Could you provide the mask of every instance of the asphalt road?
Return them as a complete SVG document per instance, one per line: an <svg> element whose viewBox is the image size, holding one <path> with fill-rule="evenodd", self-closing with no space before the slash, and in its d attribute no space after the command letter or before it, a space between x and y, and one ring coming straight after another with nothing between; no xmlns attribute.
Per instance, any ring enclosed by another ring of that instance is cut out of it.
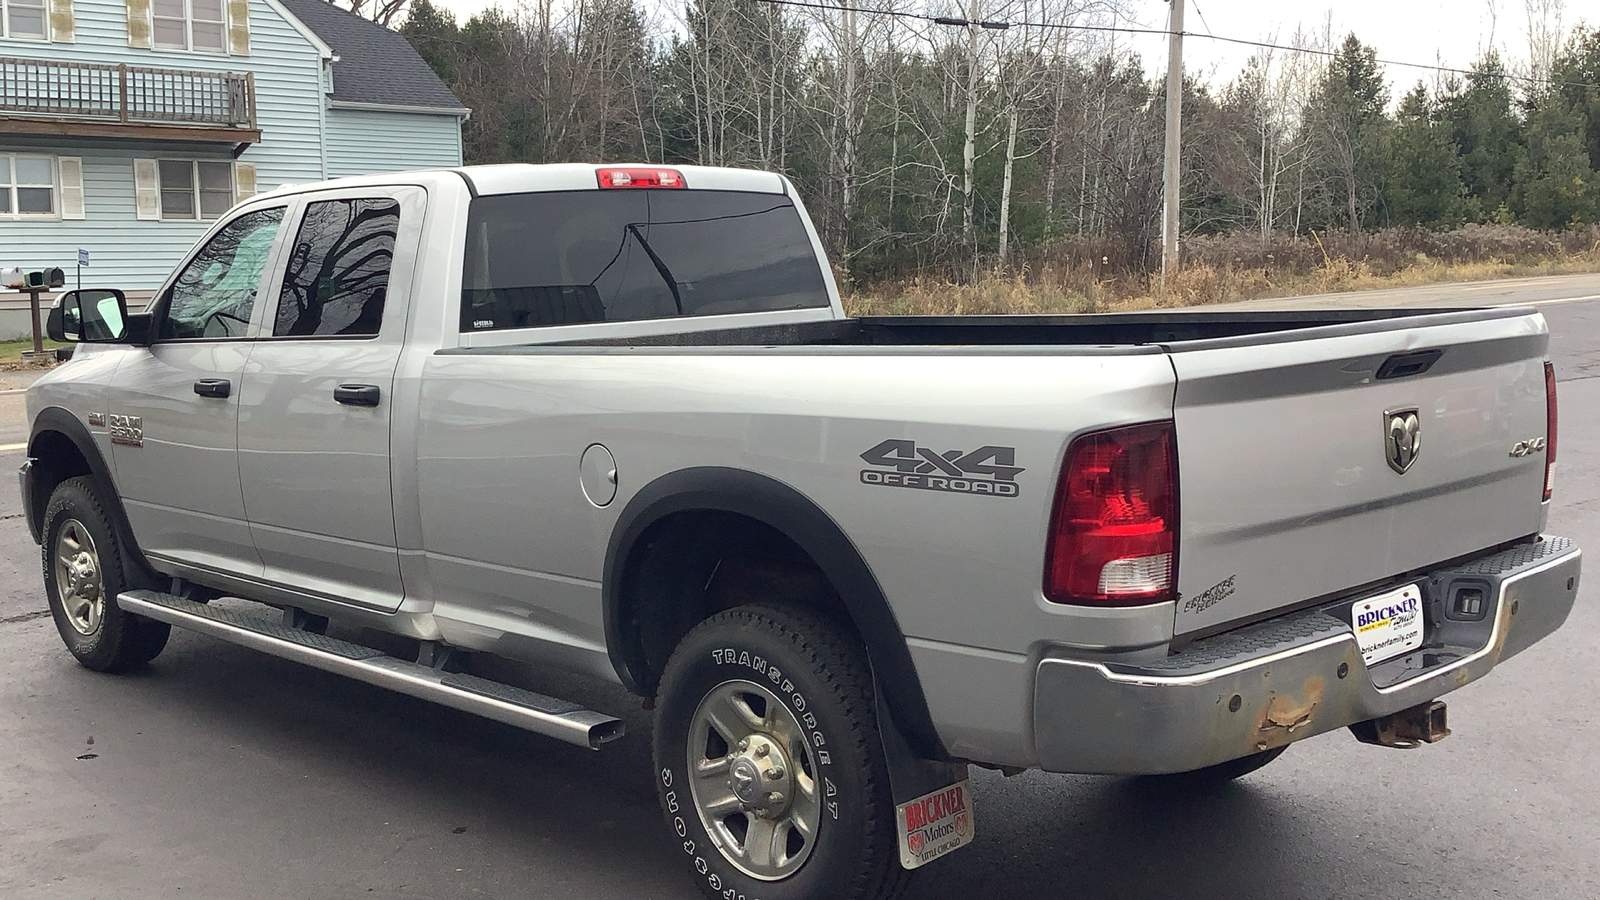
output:
<svg viewBox="0 0 1600 900"><path fill-rule="evenodd" d="M111 678L82 670L66 655L43 608L36 549L24 532L14 491L0 486L0 897L9 898L525 898L697 898L662 824L651 787L647 716L627 694L538 672L520 673L528 685L627 715L630 735L602 753L589 752L183 632L145 673ZM975 845L924 869L911 889L919 900L974 897L1201 898L1507 897L1588 898L1600 896L1600 811L1594 783L1600 767L1600 696L1592 688L1600 621L1592 577L1564 630L1449 698L1453 737L1415 752L1367 747L1339 732L1296 744L1281 760L1229 787L1210 793L1173 792L1136 780L1027 773L1010 779L974 769L978 834ZM1547 305L1561 385L1560 463L1550 530L1600 546L1600 306L1596 298ZM1531 287L1523 300L1556 300L1600 294L1600 279ZM21 462L13 452L0 454L0 470Z"/></svg>

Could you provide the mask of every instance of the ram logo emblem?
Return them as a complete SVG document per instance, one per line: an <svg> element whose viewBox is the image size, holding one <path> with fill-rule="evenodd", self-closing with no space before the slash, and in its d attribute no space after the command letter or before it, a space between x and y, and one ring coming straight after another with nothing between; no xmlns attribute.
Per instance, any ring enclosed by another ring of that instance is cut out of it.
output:
<svg viewBox="0 0 1600 900"><path fill-rule="evenodd" d="M1417 408L1384 411L1385 438L1385 452L1386 460L1391 469L1400 474L1405 474L1414 463L1420 451L1420 420Z"/></svg>

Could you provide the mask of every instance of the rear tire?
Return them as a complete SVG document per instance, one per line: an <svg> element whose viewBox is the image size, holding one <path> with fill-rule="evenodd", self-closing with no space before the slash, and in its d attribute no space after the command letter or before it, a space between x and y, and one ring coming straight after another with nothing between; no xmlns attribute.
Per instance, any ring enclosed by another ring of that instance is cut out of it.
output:
<svg viewBox="0 0 1600 900"><path fill-rule="evenodd" d="M54 489L44 517L44 539L41 544L43 575L49 606L58 631L69 650L80 663L91 670L110 672L131 669L153 660L164 648L170 634L170 625L144 619L123 611L116 602L117 594L146 586L137 574L141 569L126 554L117 537L91 478L80 476L65 480Z"/></svg>
<svg viewBox="0 0 1600 900"><path fill-rule="evenodd" d="M1275 760L1289 748L1285 745L1191 771L1165 775L1146 776L1142 779L1150 783L1194 789L1204 789L1217 787L1259 770Z"/></svg>
<svg viewBox="0 0 1600 900"><path fill-rule="evenodd" d="M657 695L654 740L657 786L666 821L700 889L708 898L745 897L772 900L835 900L896 897L911 875L899 865L893 805L875 715L873 685L864 650L850 632L806 609L786 606L744 606L717 613L690 630L669 659Z"/></svg>

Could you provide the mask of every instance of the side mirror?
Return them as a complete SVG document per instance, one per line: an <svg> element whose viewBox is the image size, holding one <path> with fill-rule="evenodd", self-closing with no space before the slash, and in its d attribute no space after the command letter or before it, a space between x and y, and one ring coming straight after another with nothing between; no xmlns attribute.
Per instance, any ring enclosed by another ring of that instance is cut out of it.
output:
<svg viewBox="0 0 1600 900"><path fill-rule="evenodd" d="M51 339L58 341L96 343L115 343L123 341L128 335L129 318L124 292L114 289L88 289L68 291L62 294L50 311L47 322L47 330Z"/></svg>

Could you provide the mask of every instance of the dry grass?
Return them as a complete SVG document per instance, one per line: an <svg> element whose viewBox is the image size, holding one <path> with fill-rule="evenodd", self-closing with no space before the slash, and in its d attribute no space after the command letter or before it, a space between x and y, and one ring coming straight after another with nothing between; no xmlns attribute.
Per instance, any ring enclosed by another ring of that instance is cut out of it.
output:
<svg viewBox="0 0 1600 900"><path fill-rule="evenodd" d="M1161 293L1152 275L1118 273L1084 260L1083 248L1062 245L1040 255L1016 272L992 272L966 282L925 276L902 282L869 286L846 295L845 306L852 315L954 315L1075 313L1192 306L1280 297L1546 275L1600 272L1600 228L1563 232L1539 232L1514 226L1470 226L1451 232L1429 232L1419 229L1389 229L1360 237L1342 234L1295 237L1277 235L1267 240L1241 235L1197 238L1185 245L1186 263Z"/></svg>

